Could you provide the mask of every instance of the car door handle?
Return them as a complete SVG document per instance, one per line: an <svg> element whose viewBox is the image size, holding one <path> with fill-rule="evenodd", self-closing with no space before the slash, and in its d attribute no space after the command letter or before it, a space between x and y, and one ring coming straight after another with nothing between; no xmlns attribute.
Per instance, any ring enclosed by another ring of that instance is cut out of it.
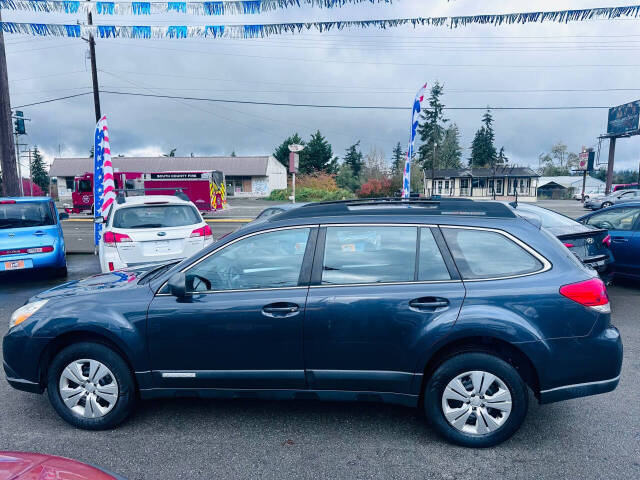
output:
<svg viewBox="0 0 640 480"><path fill-rule="evenodd" d="M267 305L262 308L263 313L268 316L290 316L299 313L299 307L297 304L282 302L276 303Z"/></svg>
<svg viewBox="0 0 640 480"><path fill-rule="evenodd" d="M435 309L449 306L449 302L447 299L431 297L425 297L412 300L409 303L410 307L422 310L431 310Z"/></svg>
<svg viewBox="0 0 640 480"><path fill-rule="evenodd" d="M42 236L46 233L40 230L39 230L35 232L34 231L34 235L38 236Z"/></svg>
<svg viewBox="0 0 640 480"><path fill-rule="evenodd" d="M628 238L624 237L612 237L612 242L619 243L621 243L628 242Z"/></svg>

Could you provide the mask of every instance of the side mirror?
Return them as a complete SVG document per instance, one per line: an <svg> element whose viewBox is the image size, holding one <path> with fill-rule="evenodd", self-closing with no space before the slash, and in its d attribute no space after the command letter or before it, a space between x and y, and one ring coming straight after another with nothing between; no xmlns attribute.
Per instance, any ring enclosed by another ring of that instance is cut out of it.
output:
<svg viewBox="0 0 640 480"><path fill-rule="evenodd" d="M104 217L100 216L94 218L94 223L99 224L104 224L105 222L105 221Z"/></svg>
<svg viewBox="0 0 640 480"><path fill-rule="evenodd" d="M191 298L192 294L187 289L187 284L185 274L182 272L178 272L169 279L167 284L169 289L169 293L174 296L180 299L184 299Z"/></svg>
<svg viewBox="0 0 640 480"><path fill-rule="evenodd" d="M59 220L65 220L69 218L69 214L65 212L61 212L60 214L59 212Z"/></svg>

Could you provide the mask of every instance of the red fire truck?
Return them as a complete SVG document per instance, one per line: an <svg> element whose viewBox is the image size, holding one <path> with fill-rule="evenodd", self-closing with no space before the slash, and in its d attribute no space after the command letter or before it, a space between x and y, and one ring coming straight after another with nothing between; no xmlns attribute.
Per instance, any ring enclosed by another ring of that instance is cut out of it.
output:
<svg viewBox="0 0 640 480"><path fill-rule="evenodd" d="M129 172L114 172L114 181L117 193L121 195L131 196L136 195L173 195L177 192L182 192L193 202L200 211L209 212L223 209L226 203L225 181L223 173L219 171L210 171L208 172L165 172L151 173ZM74 178L74 190L72 193L73 207L65 210L70 213L92 212L94 203L93 194L93 173L87 173Z"/></svg>

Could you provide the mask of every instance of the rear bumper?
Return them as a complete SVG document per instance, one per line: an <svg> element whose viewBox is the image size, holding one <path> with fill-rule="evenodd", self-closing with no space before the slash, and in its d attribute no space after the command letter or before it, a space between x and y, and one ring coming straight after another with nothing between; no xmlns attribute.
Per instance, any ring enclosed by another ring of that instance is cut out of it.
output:
<svg viewBox="0 0 640 480"><path fill-rule="evenodd" d="M619 382L620 375L611 379L563 386L540 391L540 403L544 404L581 397L610 392L616 388Z"/></svg>
<svg viewBox="0 0 640 480"><path fill-rule="evenodd" d="M0 272L5 271L4 262L11 262L23 260L24 261L29 261L33 266L24 269L49 268L55 268L64 267L66 263L64 252L61 250L59 245L56 245L53 252L28 255L23 254L21 255L9 255L0 257Z"/></svg>
<svg viewBox="0 0 640 480"><path fill-rule="evenodd" d="M548 341L545 349L550 353L544 363L537 366L540 384L540 403L550 403L563 400L609 392L615 389L619 381L623 356L623 348L619 331L614 326L608 326L599 333L593 336L576 338L567 338Z"/></svg>

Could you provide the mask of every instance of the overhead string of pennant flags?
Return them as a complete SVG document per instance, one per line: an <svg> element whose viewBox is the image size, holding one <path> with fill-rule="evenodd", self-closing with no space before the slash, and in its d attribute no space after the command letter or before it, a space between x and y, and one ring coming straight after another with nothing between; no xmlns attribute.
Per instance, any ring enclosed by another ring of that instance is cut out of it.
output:
<svg viewBox="0 0 640 480"><path fill-rule="evenodd" d="M136 39L177 38L260 38L276 35L301 33L314 30L320 32L358 28L373 28L386 29L404 26L425 26L459 28L475 24L499 26L504 25L551 22L564 23L603 19L640 18L640 5L629 6L514 13L461 16L421 17L385 19L335 21L238 24L153 26L149 25L102 25L31 23L5 21L1 23L3 32L39 36L79 37L91 32L96 38L132 38ZM153 12L158 8L163 12L183 11L191 14L190 8L205 15L215 15L220 11L210 5L219 4L226 14L226 8L238 8L244 13L257 13L250 9L283 8L294 5L306 4L328 7L342 6L348 3L392 3L385 0L273 0L218 2L98 2L46 0L0 0L0 8L10 10L49 11L45 5L51 6L51 12L76 13L87 4L98 13L111 11L115 14L130 8L132 13L138 8L133 5L146 5L139 10ZM244 10L244 4L256 4L255 8Z"/></svg>

